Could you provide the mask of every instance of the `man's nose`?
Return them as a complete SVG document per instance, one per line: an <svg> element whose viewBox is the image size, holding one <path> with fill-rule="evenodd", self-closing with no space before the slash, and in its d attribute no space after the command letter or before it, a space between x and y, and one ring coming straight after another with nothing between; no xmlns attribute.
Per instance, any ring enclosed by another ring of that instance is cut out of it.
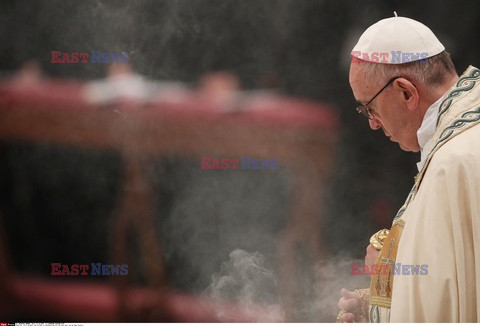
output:
<svg viewBox="0 0 480 326"><path fill-rule="evenodd" d="M381 124L378 120L374 118L374 119L369 120L369 124L371 129L373 130L377 130L381 128Z"/></svg>

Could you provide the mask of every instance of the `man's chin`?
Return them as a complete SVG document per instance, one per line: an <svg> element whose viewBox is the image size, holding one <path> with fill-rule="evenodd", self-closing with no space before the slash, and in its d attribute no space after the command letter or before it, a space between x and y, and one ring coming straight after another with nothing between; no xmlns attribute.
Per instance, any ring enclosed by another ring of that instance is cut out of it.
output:
<svg viewBox="0 0 480 326"><path fill-rule="evenodd" d="M405 144L398 143L399 147L404 151L409 152L418 152L420 151L420 147L419 149L418 146L414 148L409 146L403 145Z"/></svg>

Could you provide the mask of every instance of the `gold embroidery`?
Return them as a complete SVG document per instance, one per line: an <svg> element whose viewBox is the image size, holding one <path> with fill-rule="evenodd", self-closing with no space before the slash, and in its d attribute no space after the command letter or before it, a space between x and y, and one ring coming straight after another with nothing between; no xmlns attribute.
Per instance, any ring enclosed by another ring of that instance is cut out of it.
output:
<svg viewBox="0 0 480 326"><path fill-rule="evenodd" d="M382 249L384 242L388 235L389 231L388 229L382 229L371 236L370 241L370 243L375 249L380 250Z"/></svg>
<svg viewBox="0 0 480 326"><path fill-rule="evenodd" d="M393 267L395 263L399 240L404 226L404 220L397 220L392 227L381 251L376 263L379 267L382 265L387 265L385 273L379 273L372 276L371 285L370 305L374 304L386 308L390 308L394 278L393 271Z"/></svg>

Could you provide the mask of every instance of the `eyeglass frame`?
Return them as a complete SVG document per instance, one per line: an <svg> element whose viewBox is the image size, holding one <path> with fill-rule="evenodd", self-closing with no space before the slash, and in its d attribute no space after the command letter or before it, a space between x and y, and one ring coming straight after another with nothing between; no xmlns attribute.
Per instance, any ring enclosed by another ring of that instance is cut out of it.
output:
<svg viewBox="0 0 480 326"><path fill-rule="evenodd" d="M360 114L366 116L369 120L373 120L374 118L373 114L371 113L371 109L367 107L372 103L375 98L379 96L382 92L384 90L393 82L397 79L403 77L399 76L397 76L390 79L385 86L380 89L366 104L358 103L360 105L356 107L356 111Z"/></svg>

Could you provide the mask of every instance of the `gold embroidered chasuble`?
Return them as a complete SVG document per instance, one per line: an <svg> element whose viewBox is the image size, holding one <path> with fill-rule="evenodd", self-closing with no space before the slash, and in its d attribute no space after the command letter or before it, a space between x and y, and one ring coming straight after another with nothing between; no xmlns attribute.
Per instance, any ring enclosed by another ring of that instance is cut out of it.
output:
<svg viewBox="0 0 480 326"><path fill-rule="evenodd" d="M429 148L424 149L429 153L422 169L415 178L415 183L404 204L395 217L391 229L377 261L379 265L389 264L391 272L373 276L370 289L370 307L369 318L371 322L480 322L480 70L471 66L462 74L457 83L445 94L439 110L436 130ZM392 272L394 267L399 264L410 266L426 266L426 273L412 273Z"/></svg>

